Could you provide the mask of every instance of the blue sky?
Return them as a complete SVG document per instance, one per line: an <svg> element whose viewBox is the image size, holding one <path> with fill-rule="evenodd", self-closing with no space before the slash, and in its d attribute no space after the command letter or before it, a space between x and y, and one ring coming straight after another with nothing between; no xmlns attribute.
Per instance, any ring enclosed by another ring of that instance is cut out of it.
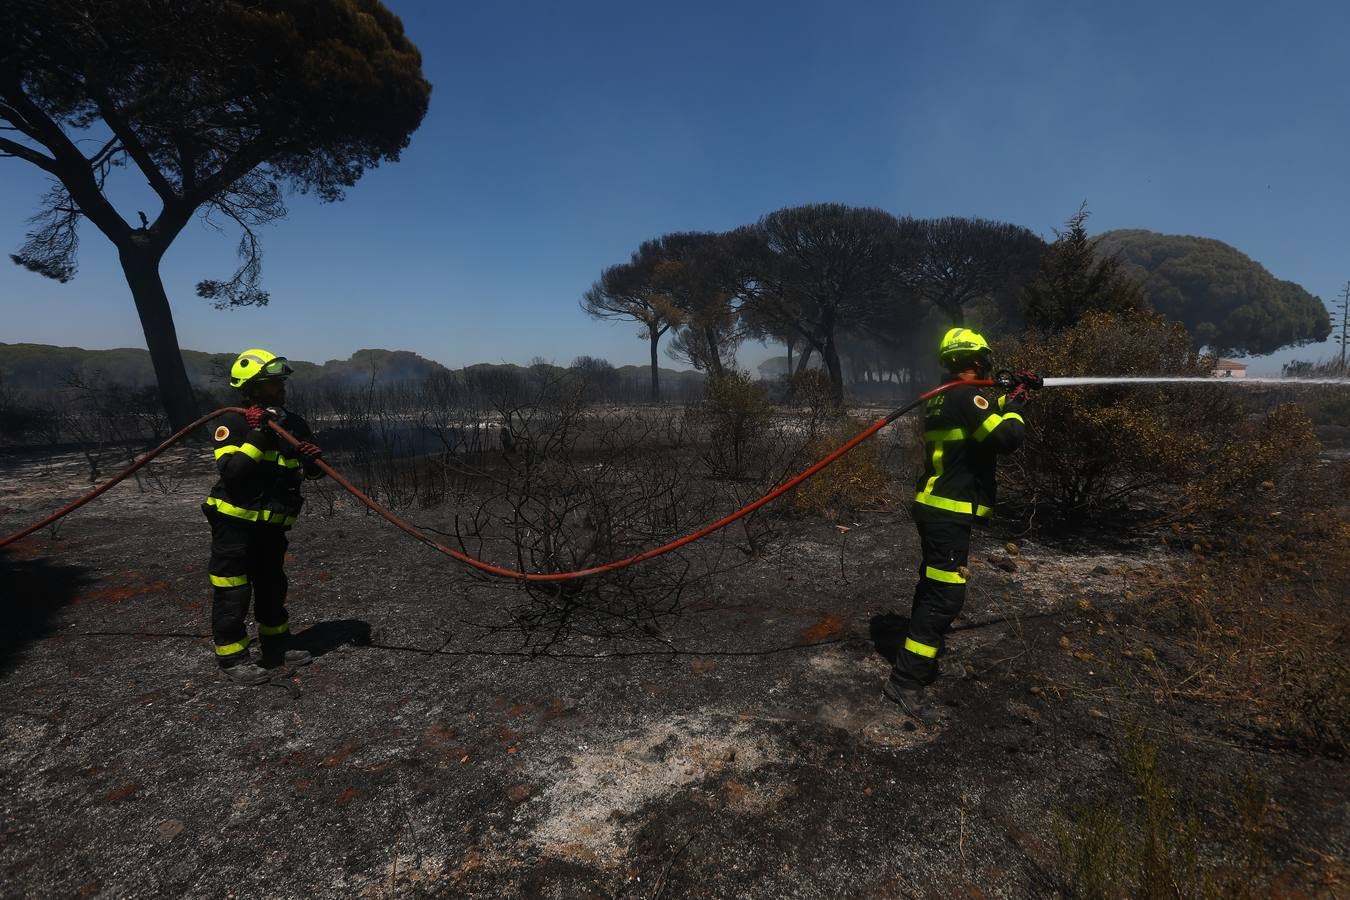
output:
<svg viewBox="0 0 1350 900"><path fill-rule="evenodd" d="M1086 199L1092 231L1131 227L1220 238L1331 303L1350 277L1350 54L1350 5L1330 2L1081 2L591 3L457 4L393 0L434 87L430 111L400 162L371 172L338 205L293 196L288 219L264 229L266 308L219 312L192 293L195 282L233 272L237 234L194 223L175 243L162 267L183 347L220 352L261 345L301 360L340 359L365 346L411 350L447 364L602 356L619 365L647 361L634 327L587 319L577 301L605 266L625 260L641 241L670 231L731 229L784 206L824 201L882 207L898 214L980 216L1023 224L1047 237ZM104 347L145 346L127 288L107 240L85 226L79 276L62 286L8 264L0 265L1 341ZM19 160L0 159L0 250L16 250L45 181ZM1253 372L1277 371L1280 359L1331 356L1331 343L1254 361ZM139 184L117 186L128 219L149 202ZM774 351L748 347L741 362L752 365Z"/></svg>

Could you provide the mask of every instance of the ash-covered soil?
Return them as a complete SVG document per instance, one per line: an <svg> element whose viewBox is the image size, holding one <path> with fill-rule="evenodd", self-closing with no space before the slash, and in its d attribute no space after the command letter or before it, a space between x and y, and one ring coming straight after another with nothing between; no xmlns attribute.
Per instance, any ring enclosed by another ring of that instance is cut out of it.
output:
<svg viewBox="0 0 1350 900"><path fill-rule="evenodd" d="M1057 823L1074 808L1123 796L1116 751L1125 722L1143 722L1207 818L1223 818L1225 788L1239 772L1258 771L1274 799L1276 884L1309 895L1336 895L1316 874L1345 853L1347 780L1340 764L1246 739L1217 710L1133 704L1112 689L1123 673L1086 648L1111 636L1131 577L1169 564L1164 548L1143 537L1134 551L1056 548L995 529L975 534L969 603L954 632L941 690L956 715L946 728L916 727L879 695L907 613L919 554L913 526L901 507L840 522L782 522L757 557L737 551L733 535L717 546L718 571L688 586L678 613L631 627L551 632L538 595L476 577L350 504L309 509L293 532L289 562L292 626L318 657L314 664L264 687L235 687L216 671L208 632L207 528L198 508L210 471L187 450L161 486L124 484L51 530L0 552L0 578L11 622L0 639L0 893L7 897L142 896L910 897L1054 895ZM0 462L0 534L26 525L88 485L79 457L47 462L14 454ZM416 521L444 526L446 511L418 511Z"/></svg>

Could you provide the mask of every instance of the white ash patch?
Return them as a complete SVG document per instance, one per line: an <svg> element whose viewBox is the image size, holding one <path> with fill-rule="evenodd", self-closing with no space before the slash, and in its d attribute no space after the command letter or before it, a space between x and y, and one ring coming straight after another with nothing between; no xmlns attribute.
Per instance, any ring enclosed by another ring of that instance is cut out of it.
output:
<svg viewBox="0 0 1350 900"><path fill-rule="evenodd" d="M943 726L923 726L911 720L898 709L888 710L869 719L859 731L860 738L867 742L890 751L908 750L935 739L943 731Z"/></svg>
<svg viewBox="0 0 1350 900"><path fill-rule="evenodd" d="M829 527L829 532L824 531L827 526L817 525L809 528L806 534L788 536L774 551L779 572L795 572L838 571L840 556L840 537L834 527ZM857 523L849 522L847 528L855 527Z"/></svg>
<svg viewBox="0 0 1350 900"><path fill-rule="evenodd" d="M522 805L522 811L534 811L540 803L547 809L530 838L545 854L574 858L616 860L625 850L621 819L637 812L647 803L710 777L746 773L785 756L781 748L763 733L756 733L753 723L713 716L691 715L649 724L641 733L611 742L593 739L576 747L572 755L555 758L554 764L531 775L551 784Z"/></svg>
<svg viewBox="0 0 1350 900"><path fill-rule="evenodd" d="M1062 606L1065 599L1086 591L1123 593L1127 588L1127 582L1141 574L1167 567L1168 561L1161 553L1139 556L1100 553L1064 554L1057 551L1044 555L1037 548L1023 546L1017 555L1010 554L1001 546L972 548L970 565L971 573L970 594L996 602L1010 594L1019 595L1018 608L1021 613L1043 612ZM990 557L1012 559L1017 565L1014 573L1002 572L988 561Z"/></svg>
<svg viewBox="0 0 1350 900"><path fill-rule="evenodd" d="M428 890L438 885L444 885L449 877L457 882L465 874L482 866L475 852L471 853L465 863L453 871L443 856L435 854L425 855L417 851L397 852L386 865L380 882L366 885L360 892L362 897L377 898Z"/></svg>
<svg viewBox="0 0 1350 900"><path fill-rule="evenodd" d="M99 468L93 480L88 459L79 452L63 452L41 457L27 457L0 461L0 509L11 507L24 510L30 518L39 518L103 484L122 471L140 456L139 452L117 452L101 451ZM161 511L168 507L187 509L199 505L206 491L217 476L209 450L178 446L166 451L135 474L111 489L76 514L82 516L101 516L130 511Z"/></svg>
<svg viewBox="0 0 1350 900"><path fill-rule="evenodd" d="M831 647L823 651L814 653L806 660L808 670L822 677L829 678L850 677L855 674L856 664L845 655L844 651L836 647Z"/></svg>
<svg viewBox="0 0 1350 900"><path fill-rule="evenodd" d="M896 705L882 697L881 687L891 666L874 653L859 661L850 657L841 649L836 647L811 655L805 669L814 685L808 689L808 696L820 698L801 721L817 723L849 732L861 741L891 750L909 749L932 740L941 730L916 726Z"/></svg>

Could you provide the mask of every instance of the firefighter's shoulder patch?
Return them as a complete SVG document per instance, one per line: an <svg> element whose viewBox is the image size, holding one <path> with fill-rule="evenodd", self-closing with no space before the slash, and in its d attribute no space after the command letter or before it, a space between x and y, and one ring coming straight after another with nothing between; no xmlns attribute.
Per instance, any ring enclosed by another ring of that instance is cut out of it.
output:
<svg viewBox="0 0 1350 900"><path fill-rule="evenodd" d="M214 439L218 442L223 441L229 437L230 431L226 425L219 425L214 433Z"/></svg>
<svg viewBox="0 0 1350 900"><path fill-rule="evenodd" d="M977 394L973 398L974 405L983 411L989 408L989 401L981 395Z"/></svg>

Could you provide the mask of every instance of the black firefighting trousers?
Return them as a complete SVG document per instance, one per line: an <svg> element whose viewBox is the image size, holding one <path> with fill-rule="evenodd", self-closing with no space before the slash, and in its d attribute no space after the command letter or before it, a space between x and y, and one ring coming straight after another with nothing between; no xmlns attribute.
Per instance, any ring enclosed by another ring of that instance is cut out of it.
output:
<svg viewBox="0 0 1350 900"><path fill-rule="evenodd" d="M284 527L245 521L204 509L212 531L211 552L208 570L214 593L212 609L212 631L217 659L223 667L247 658L249 643L246 620L251 600L262 644L283 644L289 636L289 617L285 604L287 581L283 568L288 541Z"/></svg>
<svg viewBox="0 0 1350 900"><path fill-rule="evenodd" d="M907 638L899 650L891 678L895 685L904 689L917 689L932 683L939 674L938 656L944 649L944 637L952 622L961 611L966 594L966 570L971 532L971 525L949 521L920 521L916 522L921 541L922 555L919 577L915 590Z"/></svg>

